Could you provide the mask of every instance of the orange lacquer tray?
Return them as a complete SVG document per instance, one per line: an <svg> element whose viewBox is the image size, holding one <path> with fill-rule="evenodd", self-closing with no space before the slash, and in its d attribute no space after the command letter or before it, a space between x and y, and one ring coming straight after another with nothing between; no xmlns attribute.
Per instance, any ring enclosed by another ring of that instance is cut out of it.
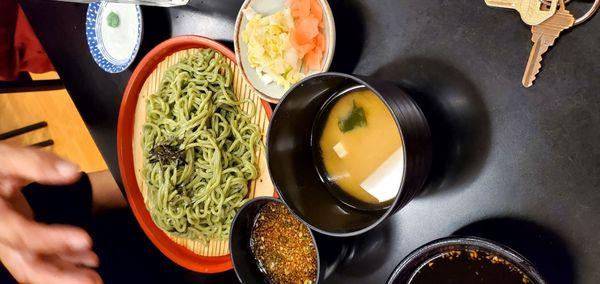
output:
<svg viewBox="0 0 600 284"><path fill-rule="evenodd" d="M143 58L134 71L125 90L120 109L118 122L117 141L118 158L121 174L130 206L140 226L156 247L166 256L181 266L194 271L204 273L216 273L233 269L229 254L229 247L227 239L204 245L192 240L179 239L169 235L155 225L144 203L145 187L140 175L141 144L139 143L142 122L136 120L145 119L145 102L137 99L157 90L162 75L169 66L177 62L178 58L191 50L201 48L213 48L225 56L234 73L234 91L238 97L249 98L253 100L258 108L257 115L254 121L261 129L264 143L267 127L272 114L272 110L269 104L259 99L255 92L245 81L237 65L234 53L226 47L217 42L207 38L196 36L181 36L164 41L152 50ZM262 195L273 196L275 192L268 173L264 149L258 150L260 177L251 183L249 196L254 197Z"/></svg>

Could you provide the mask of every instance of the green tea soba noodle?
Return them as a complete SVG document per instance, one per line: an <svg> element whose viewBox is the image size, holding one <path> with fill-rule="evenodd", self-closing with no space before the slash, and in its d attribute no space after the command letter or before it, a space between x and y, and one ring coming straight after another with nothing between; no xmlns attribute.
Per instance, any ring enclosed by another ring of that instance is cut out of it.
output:
<svg viewBox="0 0 600 284"><path fill-rule="evenodd" d="M232 72L224 56L212 49L203 49L187 56L167 70L161 82L158 92L149 96L146 101L146 119L142 133L143 161L142 173L147 186L146 205L154 221L159 227L175 236L202 241L225 238L229 235L230 225L238 208L244 204L248 190L248 182L258 176L256 149L262 145L259 127L250 121L255 112L255 105L248 99L239 101L232 90ZM241 106L246 103L251 105L249 113L242 111Z"/></svg>

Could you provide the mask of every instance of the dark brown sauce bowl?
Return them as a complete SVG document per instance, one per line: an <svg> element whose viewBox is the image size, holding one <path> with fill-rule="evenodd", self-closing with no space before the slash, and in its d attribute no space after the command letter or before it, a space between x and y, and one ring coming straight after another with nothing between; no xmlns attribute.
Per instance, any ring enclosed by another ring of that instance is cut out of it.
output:
<svg viewBox="0 0 600 284"><path fill-rule="evenodd" d="M485 252L502 258L518 269L531 280L530 284L543 284L547 283L528 260L515 251L510 248L482 238L470 237L449 237L436 240L426 244L415 250L402 260L396 268L388 280L387 284L403 283L408 283L416 271L425 263L431 259L446 252L459 250L463 251L468 249Z"/></svg>
<svg viewBox="0 0 600 284"><path fill-rule="evenodd" d="M267 161L272 180L279 195L292 212L317 232L332 236L341 237L353 236L369 231L403 207L420 192L429 172L431 161L431 137L428 124L419 107L405 92L392 83L378 81L370 78L339 73L328 72L310 76L292 86L282 99L274 112L267 136ZM404 158L404 172L397 173L403 178L398 194L388 207L378 210L361 210L344 203L332 195L318 169L319 162L314 154L313 138L314 128L321 111L337 96L349 89L362 85L377 95L387 106L394 118L403 142Z"/></svg>
<svg viewBox="0 0 600 284"><path fill-rule="evenodd" d="M269 283L264 274L260 271L256 260L250 246L250 241L253 227L257 216L261 208L265 205L271 202L283 203L281 200L270 197L258 197L249 201L243 206L239 210L232 223L230 235L230 253L233 266L237 276L241 283L250 284L267 284ZM349 244L328 236L320 234L309 229L313 240L313 244L317 253L317 278L315 283L322 283L346 257L349 250Z"/></svg>

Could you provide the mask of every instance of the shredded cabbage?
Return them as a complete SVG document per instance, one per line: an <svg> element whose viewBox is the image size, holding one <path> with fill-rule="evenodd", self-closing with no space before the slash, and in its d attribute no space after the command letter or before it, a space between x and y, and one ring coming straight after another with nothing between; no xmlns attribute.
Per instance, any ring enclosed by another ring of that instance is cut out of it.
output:
<svg viewBox="0 0 600 284"><path fill-rule="evenodd" d="M241 34L242 41L248 46L248 61L266 84L273 82L287 89L294 83L305 77L300 71L300 64L296 50L291 46L290 39L290 34L294 24L290 9L287 8L269 16L265 16L258 13L251 8L244 10L244 14L249 20L245 29Z"/></svg>

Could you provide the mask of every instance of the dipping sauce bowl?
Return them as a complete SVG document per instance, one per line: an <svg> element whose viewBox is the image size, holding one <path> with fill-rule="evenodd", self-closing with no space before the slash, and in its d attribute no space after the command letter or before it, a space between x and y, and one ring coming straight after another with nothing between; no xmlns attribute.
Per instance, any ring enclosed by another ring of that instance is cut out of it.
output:
<svg viewBox="0 0 600 284"><path fill-rule="evenodd" d="M449 237L436 240L422 246L409 254L396 268L388 280L387 284L423 283L416 273L424 268L434 272L428 274L440 278L435 283L455 283L469 280L462 279L454 279L467 276L471 273L477 273L476 283L509 283L509 278L505 276L499 276L502 266L509 267L512 272L518 271L521 275L518 279L513 279L512 283L546 284L546 282L529 261L512 249L483 238L469 237ZM448 272L448 266L440 267L438 259L449 256L451 262L453 256L457 263L454 272ZM464 259L477 259L477 263L464 264ZM464 254L457 257L456 252Z"/></svg>
<svg viewBox="0 0 600 284"><path fill-rule="evenodd" d="M265 276L260 270L251 248L251 235L258 214L261 208L267 204L274 202L284 204L281 200L269 197L259 197L248 201L238 212L232 224L230 236L230 245L231 257L235 271L239 280L243 283L269 283ZM320 283L330 275L335 269L346 257L349 250L347 244L334 238L309 230L313 240L313 244L316 250L317 256L317 268L316 283Z"/></svg>

